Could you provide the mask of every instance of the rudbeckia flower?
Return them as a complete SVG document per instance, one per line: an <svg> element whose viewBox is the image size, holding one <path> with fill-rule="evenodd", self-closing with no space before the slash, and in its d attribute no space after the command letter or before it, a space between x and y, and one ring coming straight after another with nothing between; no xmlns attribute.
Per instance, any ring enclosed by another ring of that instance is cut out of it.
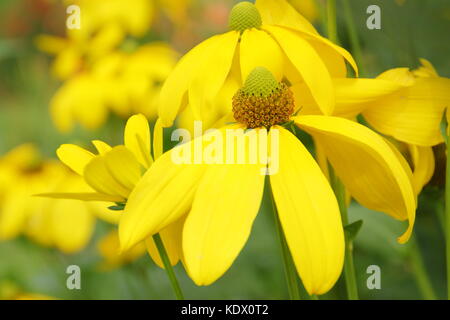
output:
<svg viewBox="0 0 450 320"><path fill-rule="evenodd" d="M450 103L450 79L439 77L431 63L421 58L422 67L411 72L408 68L395 68L382 73L375 79L357 78L359 79L341 78L332 79L336 101L333 115L353 119L361 113L370 126L386 136L406 155L413 167L413 183L417 194L421 191L424 185L430 180L434 170L434 158L431 146L443 142L440 126L445 109ZM296 100L302 107L298 114L321 114L321 111L304 84L295 84L292 88Z"/></svg>
<svg viewBox="0 0 450 320"><path fill-rule="evenodd" d="M317 163L299 139L285 128L286 124L293 124L313 136L323 147L337 174L354 197L366 207L387 213L400 220L410 220L407 230L398 240L404 244L411 234L415 216L415 200L408 170L399 160L394 152L384 139L371 130L357 123L343 118L319 115L294 116L296 107L292 92L265 68L257 67L248 76L244 85L233 97L233 116L237 123L213 130L189 142L175 148L161 156L144 175L130 194L119 228L121 247L125 250L176 221L185 220L182 235L183 257L187 272L197 285L209 285L222 276L232 264L247 241L260 206L264 188L266 169L270 169L270 184L284 233L298 272L309 294L323 294L333 286L341 272L344 255L344 236L338 205L332 189ZM241 156L234 154L236 146L221 143L230 139L228 130L238 128L232 132L232 138L242 142ZM265 138L255 144L250 137L256 133ZM257 153L270 162L249 160ZM216 159L211 162L198 161L208 155ZM182 155L188 160L183 162L176 160ZM271 169L277 158L278 170Z"/></svg>
<svg viewBox="0 0 450 320"><path fill-rule="evenodd" d="M285 78L291 83L304 82L324 114L331 114L334 104L334 100L331 77L345 77L346 73L345 59L357 70L354 60L348 52L318 34L314 27L284 0L257 0L255 5L249 2L241 2L234 6L230 13L229 20L230 31L207 39L188 52L180 61L163 86L160 97L159 114L163 127L170 127L178 114L189 104L193 111L195 118L204 122L207 127L211 125L229 110L213 110L214 101L224 88L233 85L235 91L242 86L242 82L256 66L262 66L269 70L279 82Z"/></svg>
<svg viewBox="0 0 450 320"><path fill-rule="evenodd" d="M55 188L67 190L81 183L80 179L67 170L64 166L56 162L43 159L34 146L30 144L24 144L12 150L0 160L0 179L5 184L6 188L0 192L0 240L4 241L9 240L23 234L35 242L43 246L54 247L65 253L70 254L78 252L85 248L92 236L97 214L100 216L105 209L98 207L98 203L84 203L80 201L62 200L63 199L54 200L32 197L39 192L51 192Z"/></svg>
<svg viewBox="0 0 450 320"><path fill-rule="evenodd" d="M52 98L50 104L50 110L52 118L57 128L62 132L67 132L73 129L75 123L80 123L84 128L93 129L101 127L107 119L109 113L112 112L126 119L133 114L142 113L149 118L156 118L157 112L157 100L163 83L172 70L177 60L177 53L167 45L163 43L153 43L138 47L135 51L128 53L120 51L115 51L99 59L90 69L79 73L68 80L59 88Z"/></svg>
<svg viewBox="0 0 450 320"><path fill-rule="evenodd" d="M87 201L113 202L111 209L115 210L118 218L131 192L144 174L153 165L153 158L151 154L151 139L149 123L143 114L131 116L127 123L124 135L124 145L113 147L102 141L96 140L92 142L97 150L97 155L76 145L68 144L62 145L57 151L58 158L76 173L83 178L90 191L54 193L41 194L42 196L59 199L75 199ZM161 237L173 265L177 264L180 258L180 223L176 222L168 226L160 232ZM155 263L162 267L162 262L152 238L150 237L145 241L148 251ZM157 145L160 139L156 139L153 148L153 154L157 157L161 146ZM132 250L134 246L117 253L123 254L127 251Z"/></svg>

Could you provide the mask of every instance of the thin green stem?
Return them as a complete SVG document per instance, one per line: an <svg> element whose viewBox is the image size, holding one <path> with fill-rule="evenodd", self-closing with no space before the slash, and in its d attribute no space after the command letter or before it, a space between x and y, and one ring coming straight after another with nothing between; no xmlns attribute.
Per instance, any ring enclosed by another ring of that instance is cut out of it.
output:
<svg viewBox="0 0 450 320"><path fill-rule="evenodd" d="M450 149L450 135L447 138L447 152L446 173L446 177L445 200L445 220L444 218L445 226L446 249L446 253L447 287L447 297L450 301Z"/></svg>
<svg viewBox="0 0 450 320"><path fill-rule="evenodd" d="M184 297L177 279L172 266L161 238L159 234L154 234L153 239L155 243L159 253L164 266L166 272L170 281L175 294L178 300L184 300Z"/></svg>
<svg viewBox="0 0 450 320"><path fill-rule="evenodd" d="M349 36L352 52L354 56L359 69L359 73L362 74L364 73L362 59L362 53L361 46L357 31L356 29L352 11L349 0L343 0L344 13L345 17L346 25Z"/></svg>
<svg viewBox="0 0 450 320"><path fill-rule="evenodd" d="M337 30L336 9L336 0L328 0L327 3L327 29L328 37L332 42L336 43L340 42L338 40Z"/></svg>
<svg viewBox="0 0 450 320"><path fill-rule="evenodd" d="M272 203L274 217L277 233L282 253L284 269L290 300L300 300L300 293L298 284L296 268L293 262L292 257L289 250L279 219L277 210L275 202L270 188L271 199Z"/></svg>
<svg viewBox="0 0 450 320"><path fill-rule="evenodd" d="M429 300L436 300L437 298L432 285L429 277L427 273L417 240L414 234L409 241L409 254L412 267L414 272L413 273L417 284L422 294L424 299Z"/></svg>
<svg viewBox="0 0 450 320"><path fill-rule="evenodd" d="M347 295L349 300L359 300L356 278L356 274L354 265L353 254L353 242L346 237L345 242L345 251L344 270L344 274L346 286ZM330 181L338 202L339 208L340 210L342 223L344 227L348 225L348 215L346 199L345 188L339 179L335 174L333 167L330 165L328 165L329 171Z"/></svg>

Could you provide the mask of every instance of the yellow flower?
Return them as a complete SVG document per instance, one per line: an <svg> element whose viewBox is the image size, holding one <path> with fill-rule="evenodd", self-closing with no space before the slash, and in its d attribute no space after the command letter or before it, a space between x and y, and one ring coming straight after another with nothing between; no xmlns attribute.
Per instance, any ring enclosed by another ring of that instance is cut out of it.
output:
<svg viewBox="0 0 450 320"><path fill-rule="evenodd" d="M397 140L392 142L400 147L410 160L413 168L413 182L416 193L420 192L425 184L430 180L434 170L434 158L431 146L443 142L440 126L444 110L450 103L450 79L439 77L429 61L421 59L422 66L417 70L411 71L406 68L398 68L389 70L381 74L375 79L363 79L337 78L332 80L336 99L336 104L333 115L354 119L358 114L362 114L369 125L381 133ZM321 114L321 111L304 84L296 84L292 87L296 101L303 107L298 114Z"/></svg>
<svg viewBox="0 0 450 320"><path fill-rule="evenodd" d="M112 147L102 141L96 140L92 142L99 153L96 155L76 145L68 144L62 145L57 151L58 158L76 173L81 176L92 191L86 192L71 192L47 193L42 196L60 199L77 199L87 201L94 201L113 202L117 204L118 209L122 209L135 186L139 181L146 170L152 167L153 161L151 154L151 138L149 124L144 115L140 114L131 117L127 123L124 135L124 145ZM174 223L166 226L165 230L160 230L161 237L168 253L170 261L174 266L180 259L181 244L178 238L179 223ZM153 240L149 237L146 241L147 248L155 263L162 266L159 254L156 250ZM105 240L103 250L105 258L113 256L113 238ZM159 143L160 139L154 139L153 152L156 158L160 148ZM139 250L133 248L136 243L119 254L131 254L124 251Z"/></svg>
<svg viewBox="0 0 450 320"><path fill-rule="evenodd" d="M252 154L268 156L271 163L278 159L279 171L271 172L270 183L282 226L298 272L309 294L323 294L333 286L341 272L344 254L344 236L337 202L329 183L316 162L302 143L281 124L293 123L319 141L336 172L351 193L363 206L384 212L399 220L409 220L409 228L398 240L403 243L410 237L415 217L415 199L407 167L404 167L386 141L370 129L347 119L320 115L292 116L295 108L291 91L285 84L281 83L265 68L257 67L250 73L244 85L233 97L233 117L240 123L211 131L166 153L157 160L138 183L130 195L122 218L119 224L119 234L122 250L129 248L172 223L185 219L182 235L184 264L189 275L197 285L209 285L222 276L231 265L247 241L262 200L267 165L263 161L251 162ZM242 128L232 132L243 148L242 162L227 161L231 149L231 160L236 160L233 146L224 148L219 142L227 140L231 128ZM206 151L218 157L210 163L194 160ZM252 134L267 138L252 145ZM184 154L189 160L180 164L173 160Z"/></svg>
<svg viewBox="0 0 450 320"><path fill-rule="evenodd" d="M273 73L278 82L284 78L293 83L304 82L307 86L323 112L327 114L331 114L334 104L334 100L331 77L346 77L345 59L357 70L353 59L349 53L319 35L312 25L284 0L257 0L255 5L249 2L238 3L231 11L229 21L230 31L210 38L196 46L181 59L163 86L160 97L159 114L163 126L168 127L172 125L176 116L189 104L193 111L195 118L204 122L207 127L231 110L212 110L215 99L225 87L233 86L235 91L242 86L242 79L246 79L251 70L258 66L263 66Z"/></svg>
<svg viewBox="0 0 450 320"><path fill-rule="evenodd" d="M87 204L79 201L43 199L31 196L39 192L52 191L56 187L65 190L83 182L58 163L42 159L39 153L33 145L27 143L12 150L0 160L0 180L6 184L6 188L0 192L1 203L0 208L0 239L4 241L12 239L23 233L34 241L45 246L55 247L65 253L74 253L83 249L88 243L92 236L96 213L103 211L94 203Z"/></svg>
<svg viewBox="0 0 450 320"><path fill-rule="evenodd" d="M67 29L67 34L65 38L49 35L39 35L36 39L36 44L40 50L56 56L56 58L52 66L52 71L55 76L60 79L66 79L93 63L97 59L110 52L120 44L128 34L137 37L143 36L149 29L152 22L154 8L153 1L143 0L132 0L128 1L118 0L72 0L65 2L67 6L74 4L80 6L80 29Z"/></svg>
<svg viewBox="0 0 450 320"><path fill-rule="evenodd" d="M71 131L77 122L89 129L95 129L101 127L105 122L110 111L122 117L128 117L133 114L142 113L149 118L155 118L157 113L157 100L162 84L172 70L177 60L177 53L164 43L155 43L138 47L135 51L130 53L115 51L99 59L90 71L81 72L69 79L60 87L51 100L50 109L53 120L59 130L65 132Z"/></svg>

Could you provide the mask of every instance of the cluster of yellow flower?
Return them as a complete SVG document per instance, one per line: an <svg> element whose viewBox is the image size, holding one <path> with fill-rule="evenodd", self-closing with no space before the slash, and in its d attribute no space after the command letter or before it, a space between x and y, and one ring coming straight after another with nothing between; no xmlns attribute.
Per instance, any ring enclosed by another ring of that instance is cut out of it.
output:
<svg viewBox="0 0 450 320"><path fill-rule="evenodd" d="M96 127L104 123L107 108L123 116L139 112L128 120L123 145L112 147L101 141L93 141L98 155L74 145L62 145L57 152L59 159L78 175L64 171L56 164L36 163L27 158L26 165L18 171L9 169L7 155L0 168L19 177L27 176L26 185L35 193L42 193L51 198L84 200L55 213L65 203L35 198L27 201L16 191L10 200L5 190L0 195L12 203L0 215L0 235L12 236L21 230L24 223L31 229L26 233L44 243L51 243L68 252L83 246L92 230L93 220L87 213L100 210L98 202L110 202L118 212L118 233L111 234L100 247L105 256L113 257L119 248L129 261L143 253L144 244L154 261L166 270L181 261L188 275L198 285L209 285L221 277L230 267L246 243L262 201L265 183L269 184L280 224L297 272L309 294L324 294L332 288L341 274L349 243L344 234L342 205L333 182L337 176L345 188L345 193L367 208L386 213L394 219L408 221L407 230L397 239L401 243L407 242L413 230L418 195L434 173L434 158L431 147L444 141L440 129L443 112L450 103L450 79L439 77L430 62L422 60L420 69L397 68L389 70L372 79L347 77L347 63L358 76L358 68L350 53L319 34L310 22L285 0L260 0L237 3L229 14L229 31L205 40L191 50L175 65L176 56L167 45L146 45L130 54L114 51L124 32L138 34L147 28L150 15L149 0L108 1L111 17L102 13L94 25L87 20L83 38L71 36L63 41L44 37L39 40L41 47L58 54L54 67L55 74L66 81L52 101L52 113L59 128L67 131L76 120L88 127ZM231 130L243 147L243 158L249 159L254 149L250 137L252 132L262 132L269 138L257 146L271 162L278 158L279 168L273 172L266 172L267 163L244 161L232 164L228 161L176 163L173 157L182 152L193 158L206 149L223 160L230 154L223 143ZM177 126L193 131L193 120L200 121L207 132L164 153L164 128ZM315 159L295 134L298 129L312 136L315 146ZM128 16L120 4L141 8L138 16ZM147 118L157 117L152 138ZM17 208L29 203L35 213ZM52 187L51 175L63 175ZM357 115L362 115L369 126L357 122ZM123 22L122 28L108 22ZM86 1L96 7L97 1ZM40 175L33 184L33 175ZM111 264L120 263L111 257ZM47 203L52 209L42 209ZM68 243L72 237L79 240Z"/></svg>

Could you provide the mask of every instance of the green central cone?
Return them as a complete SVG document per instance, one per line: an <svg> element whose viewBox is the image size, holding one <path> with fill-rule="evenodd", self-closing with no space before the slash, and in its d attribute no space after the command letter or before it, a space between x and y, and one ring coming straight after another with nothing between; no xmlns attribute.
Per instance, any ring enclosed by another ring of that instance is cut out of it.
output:
<svg viewBox="0 0 450 320"><path fill-rule="evenodd" d="M254 28L258 28L262 25L262 21L261 16L258 10L253 3L247 2L240 2L233 7L230 13L229 20L229 29L242 32L247 29Z"/></svg>
<svg viewBox="0 0 450 320"><path fill-rule="evenodd" d="M252 95L256 96L267 97L269 96L280 88L279 82L275 79L273 75L270 71L263 67L257 67L251 71L246 80L242 88L242 92L248 95Z"/></svg>

